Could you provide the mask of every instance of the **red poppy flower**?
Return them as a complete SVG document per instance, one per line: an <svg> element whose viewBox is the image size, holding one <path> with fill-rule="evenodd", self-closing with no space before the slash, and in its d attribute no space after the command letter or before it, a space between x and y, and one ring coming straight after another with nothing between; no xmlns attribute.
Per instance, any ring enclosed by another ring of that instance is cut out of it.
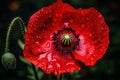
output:
<svg viewBox="0 0 120 80"><path fill-rule="evenodd" d="M31 62L36 66L42 69L46 74L52 73L56 75L60 75L60 74L68 72L72 72L76 70L80 70L81 68L80 64L78 63L80 62L84 63L87 66L93 66L98 60L102 58L102 57L105 53L109 43L109 29L105 22L104 18L103 17L98 11L93 8L85 9L80 8L76 10L73 7L66 3L64 3L60 0L57 1L57 2L53 4L48 7L45 7L38 11L34 14L31 17L29 21L27 31L25 35L26 39L26 41L24 51L24 55L27 60Z"/></svg>

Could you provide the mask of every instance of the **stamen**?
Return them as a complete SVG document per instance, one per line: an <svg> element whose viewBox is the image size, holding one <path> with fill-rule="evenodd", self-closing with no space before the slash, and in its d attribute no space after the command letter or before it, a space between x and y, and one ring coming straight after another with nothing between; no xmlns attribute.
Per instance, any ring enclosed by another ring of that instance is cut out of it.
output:
<svg viewBox="0 0 120 80"><path fill-rule="evenodd" d="M76 34L75 30L74 30L70 27L65 27L61 30L57 30L57 32L53 33L53 34L52 38L54 42L53 43L54 47L55 45L56 50L61 52L62 53L70 53L75 50L76 46L80 45L79 44L80 39L79 38L79 34Z"/></svg>

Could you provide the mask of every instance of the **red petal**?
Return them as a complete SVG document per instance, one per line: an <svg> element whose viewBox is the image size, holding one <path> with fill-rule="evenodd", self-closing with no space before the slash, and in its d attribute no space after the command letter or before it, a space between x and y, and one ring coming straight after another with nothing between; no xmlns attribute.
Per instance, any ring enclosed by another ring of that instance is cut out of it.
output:
<svg viewBox="0 0 120 80"><path fill-rule="evenodd" d="M51 6L44 8L40 10L34 14L32 16L29 21L27 30L26 35L26 41L24 50L24 54L25 58L31 62L35 65L43 70L44 72L49 73L54 73L55 75L59 75L63 73L69 72L73 72L75 70L79 70L80 68L80 67L76 61L72 58L70 54L66 55L63 55L55 50L54 47L54 46L51 41L52 41L51 36L55 31L61 29L62 27L60 26L59 28L60 23L59 21L62 16L60 14L65 11L69 11L73 9L72 7L67 4L63 4L61 1L60 3L56 3ZM66 9L63 8L66 7Z"/></svg>
<svg viewBox="0 0 120 80"><path fill-rule="evenodd" d="M32 15L29 21L26 34L25 36L26 38L26 44L28 44L32 51L34 55L37 55L42 53L45 52L42 46L41 45L47 41L45 40L51 40L51 38L54 32L63 28L60 26L60 22L59 19L60 21L62 17L61 14L66 11L72 11L73 9L72 7L67 4L64 4L60 1L58 1L58 2L48 7L43 8L35 13L35 14ZM66 7L65 9L63 8Z"/></svg>
<svg viewBox="0 0 120 80"><path fill-rule="evenodd" d="M95 10L91 8L91 9L84 10L80 9L79 10L75 10L69 5L64 3L63 5L62 1L58 1L58 2L48 7L46 7L33 14L29 21L27 31L25 37L26 37L26 41L24 50L24 54L25 58L31 62L38 67L39 67L44 71L47 73L54 73L55 75L59 75L63 73L75 71L73 70L79 70L80 68L76 60L74 60L72 56L70 54L66 54L64 55L56 51L53 46L51 37L55 31L63 28L64 27L60 24L64 24L65 22L69 22L68 19L70 20L71 24L71 27L77 31L75 32L80 34L80 41L79 45L80 45L75 51L73 54L75 58L81 61L87 65L94 65L96 61L100 59L104 54L108 45L109 41L108 38L108 34L109 30L103 18L100 13ZM72 15L72 18L68 18L69 16L71 17Z"/></svg>
<svg viewBox="0 0 120 80"><path fill-rule="evenodd" d="M79 47L77 47L77 48L73 54L75 58L84 63L86 64L84 65L90 66L94 65L98 60L102 58L102 57L105 53L108 47L109 41L109 30L107 24L106 24L104 19L100 13L96 10L93 8L89 8L91 9L84 10L80 9L77 11L80 16L79 18L80 22L79 24L78 21L76 26L75 24L75 28L80 35L80 40Z"/></svg>
<svg viewBox="0 0 120 80"><path fill-rule="evenodd" d="M37 55L33 55L31 50L28 45L25 45L24 55L27 60L28 60L38 67L42 69L45 73L49 74L50 73L54 73L55 75L59 75L63 73L69 72L73 72L75 70L80 70L80 67L76 61L72 58L70 54L62 54L58 52L52 48L53 46L51 41L47 41L47 46L46 43L45 43L44 47L48 49L49 50L44 53L36 56ZM48 45L49 43L49 47Z"/></svg>

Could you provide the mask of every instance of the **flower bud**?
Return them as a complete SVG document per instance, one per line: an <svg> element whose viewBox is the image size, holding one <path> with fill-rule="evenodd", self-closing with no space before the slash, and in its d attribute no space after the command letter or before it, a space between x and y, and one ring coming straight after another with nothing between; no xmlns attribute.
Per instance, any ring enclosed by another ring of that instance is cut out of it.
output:
<svg viewBox="0 0 120 80"><path fill-rule="evenodd" d="M16 66L16 59L14 55L12 53L8 52L6 54L5 52L2 56L2 60L1 58L3 66L7 71L15 70Z"/></svg>

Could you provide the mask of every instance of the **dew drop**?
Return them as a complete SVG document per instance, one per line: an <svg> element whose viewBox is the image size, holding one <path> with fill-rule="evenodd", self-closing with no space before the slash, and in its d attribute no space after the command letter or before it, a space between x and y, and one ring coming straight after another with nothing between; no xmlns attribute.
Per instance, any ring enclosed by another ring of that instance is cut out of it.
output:
<svg viewBox="0 0 120 80"><path fill-rule="evenodd" d="M49 53L47 56L49 63L52 59L52 53Z"/></svg>
<svg viewBox="0 0 120 80"><path fill-rule="evenodd" d="M58 63L56 63L56 66L60 68L62 66Z"/></svg>
<svg viewBox="0 0 120 80"><path fill-rule="evenodd" d="M60 17L62 17L62 14L59 14Z"/></svg>
<svg viewBox="0 0 120 80"><path fill-rule="evenodd" d="M37 41L34 43L39 44L39 42Z"/></svg>
<svg viewBox="0 0 120 80"><path fill-rule="evenodd" d="M50 38L54 37L52 36L54 35L50 35Z"/></svg>
<svg viewBox="0 0 120 80"><path fill-rule="evenodd" d="M56 17L60 16L58 15L60 14L56 13Z"/></svg>
<svg viewBox="0 0 120 80"><path fill-rule="evenodd" d="M88 53L91 54L92 54L92 52Z"/></svg>
<svg viewBox="0 0 120 80"><path fill-rule="evenodd" d="M39 57L39 59L45 58L47 54L45 52L43 55L42 53Z"/></svg>
<svg viewBox="0 0 120 80"><path fill-rule="evenodd" d="M84 28L85 26L85 24L82 24L81 27Z"/></svg>
<svg viewBox="0 0 120 80"><path fill-rule="evenodd" d="M99 16L99 18L103 16L99 15L98 18Z"/></svg>
<svg viewBox="0 0 120 80"><path fill-rule="evenodd" d="M92 62L94 59L92 56L91 58Z"/></svg>
<svg viewBox="0 0 120 80"><path fill-rule="evenodd" d="M90 33L89 35L91 38L92 34L92 33Z"/></svg>
<svg viewBox="0 0 120 80"><path fill-rule="evenodd" d="M46 11L45 14L48 14L48 11Z"/></svg>
<svg viewBox="0 0 120 80"><path fill-rule="evenodd" d="M52 65L48 65L49 70L50 69L54 67Z"/></svg>
<svg viewBox="0 0 120 80"><path fill-rule="evenodd" d="M41 36L38 35L36 36L38 39L42 39Z"/></svg>
<svg viewBox="0 0 120 80"><path fill-rule="evenodd" d="M42 12L45 10L42 8L41 11Z"/></svg>
<svg viewBox="0 0 120 80"><path fill-rule="evenodd" d="M69 23L67 22L65 22L64 25L64 27L69 27Z"/></svg>
<svg viewBox="0 0 120 80"><path fill-rule="evenodd" d="M63 14L56 13L56 17L61 17L62 15Z"/></svg>
<svg viewBox="0 0 120 80"><path fill-rule="evenodd" d="M103 32L104 28L103 27L100 28Z"/></svg>
<svg viewBox="0 0 120 80"><path fill-rule="evenodd" d="M48 42L47 41L46 47L49 48L50 47L50 43Z"/></svg>
<svg viewBox="0 0 120 80"><path fill-rule="evenodd" d="M72 62L68 62L70 63L66 63L66 65L73 65L75 63Z"/></svg>
<svg viewBox="0 0 120 80"><path fill-rule="evenodd" d="M58 60L55 59L50 60L53 61L53 62Z"/></svg>

